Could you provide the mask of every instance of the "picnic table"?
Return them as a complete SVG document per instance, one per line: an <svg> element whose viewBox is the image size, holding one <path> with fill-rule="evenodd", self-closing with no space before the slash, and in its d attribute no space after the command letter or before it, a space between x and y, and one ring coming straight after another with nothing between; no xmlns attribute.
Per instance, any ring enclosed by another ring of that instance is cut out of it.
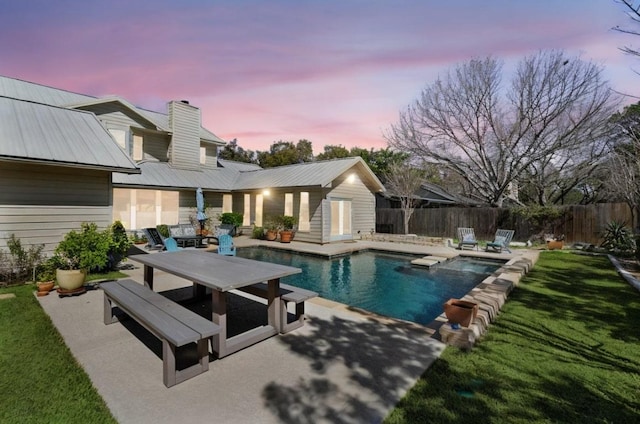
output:
<svg viewBox="0 0 640 424"><path fill-rule="evenodd" d="M201 250L184 250L176 252L164 252L152 254L129 256L130 260L144 264L144 283L153 290L154 269L158 269L193 282L196 295L203 295L206 288L211 288L212 304L212 321L220 327L220 332L213 336L212 346L220 359L221 358L279 333L282 328L281 315L280 278L302 272L301 269L293 267L232 256L225 256ZM227 338L227 297L230 290L239 289L261 282L267 282L267 305L268 325L254 328L231 338Z"/></svg>

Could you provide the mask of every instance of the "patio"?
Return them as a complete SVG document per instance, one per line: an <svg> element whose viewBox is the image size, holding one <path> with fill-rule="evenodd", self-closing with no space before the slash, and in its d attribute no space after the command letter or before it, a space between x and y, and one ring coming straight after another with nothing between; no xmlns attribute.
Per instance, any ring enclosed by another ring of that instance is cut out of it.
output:
<svg viewBox="0 0 640 424"><path fill-rule="evenodd" d="M102 321L103 307L102 291L95 290L78 297L61 298L50 296L39 298L41 304L119 422L132 423L194 422L200 420L235 423L247 422L278 423L284 422L343 423L380 422L444 349L444 345L432 337L434 330L409 323L366 315L325 299L317 299L307 304L309 318L305 326L290 333L273 337L220 360L211 360L209 371L170 389L164 388L161 377L160 343L133 322L105 326ZM370 241L320 246L296 243L285 246L294 250L305 249L327 254L369 247ZM437 254L452 253L452 249L436 246L415 246L396 243L374 243L374 247ZM180 287L190 287L192 283L158 271L154 282L158 291L174 290L177 295ZM126 272L136 281L143 281L142 267L136 265ZM244 307L242 298L238 297L231 303L233 308ZM239 240L239 244L255 242L251 240Z"/></svg>

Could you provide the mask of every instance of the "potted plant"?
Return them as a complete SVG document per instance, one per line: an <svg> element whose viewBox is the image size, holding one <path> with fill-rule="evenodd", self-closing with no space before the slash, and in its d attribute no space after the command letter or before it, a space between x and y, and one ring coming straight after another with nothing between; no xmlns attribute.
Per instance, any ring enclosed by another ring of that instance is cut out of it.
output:
<svg viewBox="0 0 640 424"><path fill-rule="evenodd" d="M293 229L296 223L296 218L292 216L284 215L280 217L281 224L280 237L280 241L283 243L288 243L293 239L294 233Z"/></svg>
<svg viewBox="0 0 640 424"><path fill-rule="evenodd" d="M269 241L275 241L277 238L279 228L279 223L277 217L267 217L264 222L265 235L265 239Z"/></svg>
<svg viewBox="0 0 640 424"><path fill-rule="evenodd" d="M95 223L82 223L80 232L73 230L67 233L55 249L55 253L52 260L56 267L56 278L59 288L64 291L70 291L77 290L83 286L87 274L90 270L102 268L107 264L109 251L111 247L110 238L107 232L99 232Z"/></svg>
<svg viewBox="0 0 640 424"><path fill-rule="evenodd" d="M36 278L37 296L43 296L48 295L50 291L54 288L55 282L55 262L50 258L38 265L36 272Z"/></svg>
<svg viewBox="0 0 640 424"><path fill-rule="evenodd" d="M450 323L460 325L464 327L468 327L472 323L476 316L479 308L478 304L474 302L451 298L443 306L445 315Z"/></svg>
<svg viewBox="0 0 640 424"><path fill-rule="evenodd" d="M220 224L219 228L228 230L228 235L235 236L237 231L237 227L241 226L243 222L243 214L239 213L231 212L227 212L219 215L218 218L221 224Z"/></svg>

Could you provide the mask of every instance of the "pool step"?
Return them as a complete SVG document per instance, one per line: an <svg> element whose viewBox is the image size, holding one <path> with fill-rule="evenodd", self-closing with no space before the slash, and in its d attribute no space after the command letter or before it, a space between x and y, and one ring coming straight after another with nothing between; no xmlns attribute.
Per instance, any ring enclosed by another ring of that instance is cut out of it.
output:
<svg viewBox="0 0 640 424"><path fill-rule="evenodd" d="M428 267L444 262L448 260L448 258L436 256L425 256L425 257L417 259L412 260L411 263L412 265L416 265Z"/></svg>

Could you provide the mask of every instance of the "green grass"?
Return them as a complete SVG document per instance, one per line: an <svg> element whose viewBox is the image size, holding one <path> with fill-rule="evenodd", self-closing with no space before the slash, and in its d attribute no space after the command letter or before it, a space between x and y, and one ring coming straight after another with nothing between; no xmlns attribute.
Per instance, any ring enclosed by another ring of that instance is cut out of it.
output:
<svg viewBox="0 0 640 424"><path fill-rule="evenodd" d="M617 273L605 257L584 256L563 252L544 252L531 274L527 275L513 292L498 318L490 327L488 332L469 353L449 346L385 420L385 424L408 423L448 423L471 422L494 423L621 423L640 422L640 293L627 284Z"/></svg>
<svg viewBox="0 0 640 424"><path fill-rule="evenodd" d="M75 360L58 332L39 304L33 293L35 289L35 285L22 285L0 290L0 294L13 293L17 297L8 299L0 299L0 423L116 423L102 399L92 385L87 375Z"/></svg>

